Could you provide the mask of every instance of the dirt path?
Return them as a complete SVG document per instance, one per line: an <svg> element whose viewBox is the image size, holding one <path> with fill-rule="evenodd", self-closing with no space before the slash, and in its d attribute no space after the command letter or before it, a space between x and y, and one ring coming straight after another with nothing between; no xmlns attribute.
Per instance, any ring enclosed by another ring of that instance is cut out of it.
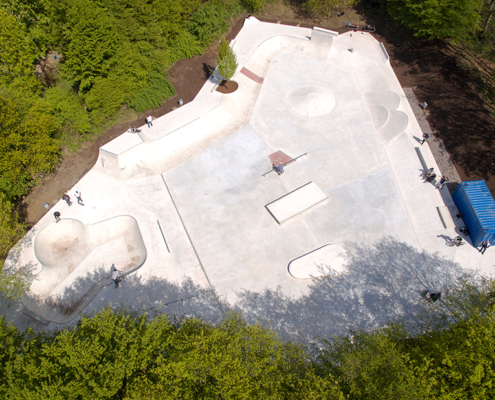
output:
<svg viewBox="0 0 495 400"><path fill-rule="evenodd" d="M333 16L329 19L322 21L314 21L299 17L290 6L279 4L268 4L263 13L254 16L264 21L309 27L318 26L342 32L348 31L344 25L345 21L361 25L371 24L377 27L376 39L382 41L390 54L392 65L401 85L405 87L413 87L417 98L428 103L428 120L436 135L443 140L463 180L485 179L492 193L495 193L495 140L492 135L495 130L495 117L486 111L475 93L468 89L462 72L455 67L456 63L445 53L441 43L435 42L424 43L416 42L414 46L405 46L400 44L400 33L381 31L379 22L371 19L365 20L360 12L350 9L344 9L345 13L342 17ZM138 126L144 124L144 116L149 113L155 117L161 116L178 107L177 103L180 97L186 103L192 100L203 85L207 78L207 65L215 65L216 44L203 55L177 62L170 71L170 78L178 94L167 101L158 109L143 113L137 120L114 126L108 130L94 142L88 143L76 153L66 156L55 173L46 178L43 184L37 187L26 197L21 215L27 223L34 224L46 213L42 203L48 202L51 206L58 201L66 190L71 187L92 168L97 158L99 147L112 140L133 125ZM239 16L226 37L232 40L242 27L244 16Z"/></svg>

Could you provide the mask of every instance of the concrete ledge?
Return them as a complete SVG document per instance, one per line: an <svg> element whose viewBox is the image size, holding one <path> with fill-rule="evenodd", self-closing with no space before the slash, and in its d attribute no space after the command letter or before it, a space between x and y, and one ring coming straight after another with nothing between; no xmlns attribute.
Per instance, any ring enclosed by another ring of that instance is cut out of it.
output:
<svg viewBox="0 0 495 400"><path fill-rule="evenodd" d="M116 138L106 144L99 149L101 149L109 153L115 154L117 156L125 152L142 143L143 141L140 135L141 134L126 132Z"/></svg>
<svg viewBox="0 0 495 400"><path fill-rule="evenodd" d="M386 60L389 60L389 56L382 42L380 42L380 47L383 52L385 56Z"/></svg>
<svg viewBox="0 0 495 400"><path fill-rule="evenodd" d="M330 30L324 29L325 28L314 27L313 29L313 33L316 32L325 34L334 36L338 36L339 34L338 32Z"/></svg>
<svg viewBox="0 0 495 400"><path fill-rule="evenodd" d="M307 279L328 276L336 276L345 273L347 270L345 266L345 249L339 245L326 245L322 247L293 260L289 263L288 268L289 272L294 278L301 279Z"/></svg>
<svg viewBox="0 0 495 400"><path fill-rule="evenodd" d="M274 218L280 224L297 215L307 210L313 206L327 199L328 197L314 182L310 182L301 187L270 203L265 206L270 213Z"/></svg>

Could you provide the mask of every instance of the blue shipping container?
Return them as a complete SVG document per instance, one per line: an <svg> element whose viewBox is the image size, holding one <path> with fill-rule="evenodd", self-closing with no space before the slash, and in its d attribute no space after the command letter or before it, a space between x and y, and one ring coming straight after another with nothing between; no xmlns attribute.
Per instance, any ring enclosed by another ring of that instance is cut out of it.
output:
<svg viewBox="0 0 495 400"><path fill-rule="evenodd" d="M486 184L483 180L475 181L462 182L455 191L453 197L454 202L462 216L467 229L475 247L479 247L484 241L488 240L492 246L495 245L495 201Z"/></svg>

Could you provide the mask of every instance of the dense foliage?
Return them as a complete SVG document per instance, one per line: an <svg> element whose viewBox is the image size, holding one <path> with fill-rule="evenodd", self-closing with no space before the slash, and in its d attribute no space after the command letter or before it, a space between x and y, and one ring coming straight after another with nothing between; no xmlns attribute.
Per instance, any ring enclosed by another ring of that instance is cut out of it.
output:
<svg viewBox="0 0 495 400"><path fill-rule="evenodd" d="M352 332L347 336L319 339L320 344L308 347L279 339L275 333L260 325L248 325L240 314L228 314L217 326L196 318L177 320L173 323L164 314L151 318L145 316L107 308L92 317L83 317L75 327L51 333L20 332L0 318L0 397L12 399L162 399L166 398L251 399L361 399L365 400L434 398L439 399L486 399L495 397L494 376L495 315L492 306L494 281L487 280L480 282L462 282L445 291L441 301L434 303L425 302L425 313L415 327L396 325L370 332ZM411 328L418 328L418 333L412 335Z"/></svg>

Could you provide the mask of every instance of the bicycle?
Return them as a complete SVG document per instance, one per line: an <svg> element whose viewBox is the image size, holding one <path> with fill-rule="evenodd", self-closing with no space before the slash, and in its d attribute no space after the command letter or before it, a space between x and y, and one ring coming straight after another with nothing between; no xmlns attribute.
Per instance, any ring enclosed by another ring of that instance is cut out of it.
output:
<svg viewBox="0 0 495 400"><path fill-rule="evenodd" d="M456 246L458 247L464 245L465 243L462 238L463 237L458 236L457 237L453 239L449 238L449 241L445 244L450 247Z"/></svg>

